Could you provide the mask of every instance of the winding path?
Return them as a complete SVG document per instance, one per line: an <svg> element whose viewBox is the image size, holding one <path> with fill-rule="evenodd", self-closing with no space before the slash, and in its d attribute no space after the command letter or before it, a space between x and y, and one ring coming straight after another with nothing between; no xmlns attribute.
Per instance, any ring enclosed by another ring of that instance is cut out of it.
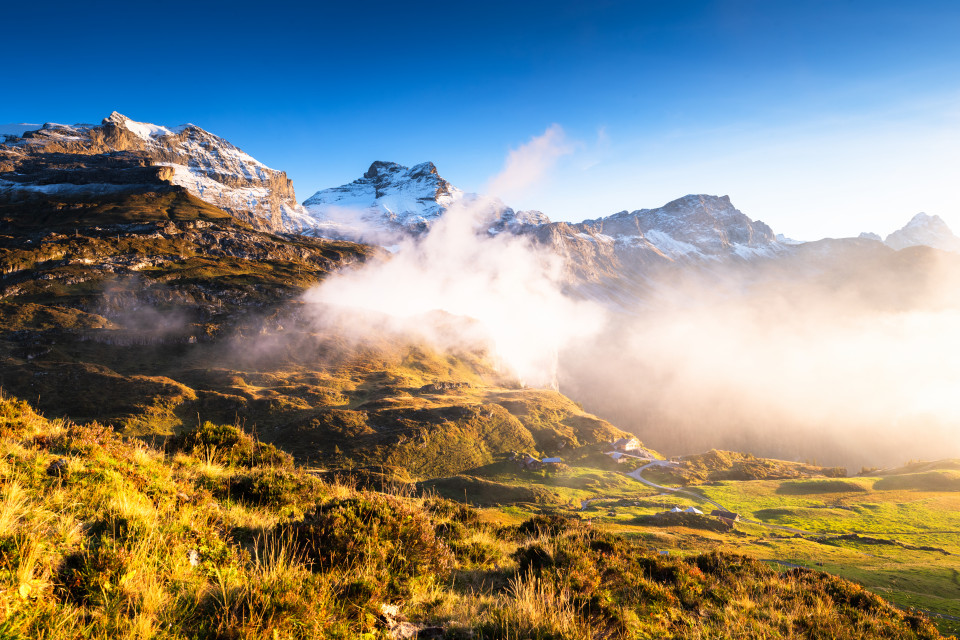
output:
<svg viewBox="0 0 960 640"><path fill-rule="evenodd" d="M672 493L685 495L697 500L708 503L721 510L736 513L736 512L705 496L683 488L668 487L654 483L642 477L642 472L650 467L661 466L669 466L664 464L665 461L652 461L626 474L630 477L644 484L662 491ZM741 516L740 521L783 531L805 535L817 535L813 532L807 531L785 526L769 524L756 520L749 519Z"/></svg>

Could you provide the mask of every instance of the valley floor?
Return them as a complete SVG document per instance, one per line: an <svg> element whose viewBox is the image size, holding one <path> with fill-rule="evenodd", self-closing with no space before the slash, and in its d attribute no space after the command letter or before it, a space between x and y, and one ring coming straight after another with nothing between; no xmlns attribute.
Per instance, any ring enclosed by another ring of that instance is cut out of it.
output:
<svg viewBox="0 0 960 640"><path fill-rule="evenodd" d="M954 461L944 461L943 469L935 465L922 472L883 476L843 478L810 477L787 479L710 481L681 487L655 475L662 467L649 463L625 474L575 467L560 473L500 475L500 482L553 488L559 497L572 501L569 508L599 527L645 542L666 554L687 555L713 551L740 552L775 566L811 568L854 580L904 608L928 613L943 633L960 633L960 474ZM738 515L732 527L716 526L718 518L708 515L717 509ZM675 507L697 507L706 513L702 516L664 513ZM579 483L580 490L571 490L577 478L593 476L592 483ZM513 506L503 511L517 518L523 510ZM616 475L638 481L631 486L618 481ZM646 478L652 474L659 482Z"/></svg>

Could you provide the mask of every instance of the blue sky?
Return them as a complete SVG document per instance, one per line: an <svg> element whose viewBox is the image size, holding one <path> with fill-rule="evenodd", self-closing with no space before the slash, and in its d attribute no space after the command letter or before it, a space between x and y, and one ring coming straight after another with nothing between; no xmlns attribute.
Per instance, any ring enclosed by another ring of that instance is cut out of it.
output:
<svg viewBox="0 0 960 640"><path fill-rule="evenodd" d="M892 231L920 210L939 215L960 232L960 191L953 187L960 170L960 4L954 2L822 1L630 2L361 2L357 3L165 3L148 6L111 2L25 4L3 10L6 83L0 106L0 122L97 122L115 109L137 120L169 125L192 122L226 138L270 166L289 172L301 201L318 189L352 181L375 159L411 164L431 159L451 182L467 190L484 191L511 153L555 125L562 131L563 150L537 184L510 193L509 205L542 210L555 219L575 220L660 204L688 193L728 194L741 210L786 234L804 239Z"/></svg>

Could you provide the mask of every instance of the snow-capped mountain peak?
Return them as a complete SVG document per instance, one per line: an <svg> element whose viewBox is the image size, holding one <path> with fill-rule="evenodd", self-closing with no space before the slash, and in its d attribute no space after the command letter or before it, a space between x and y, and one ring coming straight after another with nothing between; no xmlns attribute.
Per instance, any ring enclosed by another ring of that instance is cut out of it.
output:
<svg viewBox="0 0 960 640"><path fill-rule="evenodd" d="M352 225L376 229L398 229L414 233L424 230L452 204L463 197L463 193L443 179L432 162L421 163L409 168L394 162L374 161L360 179L348 184L319 191L303 202L307 211L322 225Z"/></svg>
<svg viewBox="0 0 960 640"><path fill-rule="evenodd" d="M728 196L717 196L702 194L690 194L654 209L642 209L629 212L624 211L602 218L587 220L582 224L613 238L632 239L634 243L644 240L671 257L696 253L702 255L720 255L731 252L745 256L759 252L763 253L777 244L777 240L771 228L760 221L753 221L733 206Z"/></svg>
<svg viewBox="0 0 960 640"><path fill-rule="evenodd" d="M902 228L887 236L885 243L892 248L898 250L908 247L922 245L949 251L960 251L960 241L945 222L937 215L931 216L922 212L917 214Z"/></svg>
<svg viewBox="0 0 960 640"><path fill-rule="evenodd" d="M787 236L781 233L777 233L775 236L776 243L777 242L784 245L799 245L804 243L804 241L794 239Z"/></svg>
<svg viewBox="0 0 960 640"><path fill-rule="evenodd" d="M143 140L151 142L160 137L177 134L190 127L195 127L191 124L186 124L171 128L147 123L134 121L115 111L113 111L103 122L104 124L108 123L125 128Z"/></svg>
<svg viewBox="0 0 960 640"><path fill-rule="evenodd" d="M270 169L229 142L192 124L169 127L136 121L114 111L98 125L85 124L67 125L48 123L38 127L19 125L0 142L0 195L15 200L37 193L82 195L85 190L110 191L155 188L160 185L175 185L257 227L277 231L299 231L312 222L296 201L292 183L283 172Z"/></svg>

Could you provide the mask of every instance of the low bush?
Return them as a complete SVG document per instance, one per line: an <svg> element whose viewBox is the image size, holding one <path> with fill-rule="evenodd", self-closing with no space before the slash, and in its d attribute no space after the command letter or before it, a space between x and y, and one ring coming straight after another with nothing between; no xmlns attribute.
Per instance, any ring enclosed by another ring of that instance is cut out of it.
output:
<svg viewBox="0 0 960 640"><path fill-rule="evenodd" d="M369 599L390 600L410 594L412 583L417 580L430 582L447 577L453 566L453 556L449 548L437 535L435 524L425 511L402 499L382 494L362 493L352 497L329 501L318 506L301 521L282 526L303 550L316 570L344 569L357 576L369 576L372 587Z"/></svg>
<svg viewBox="0 0 960 640"><path fill-rule="evenodd" d="M185 430L171 439L168 448L173 452L184 452L208 461L231 466L250 467L254 466L293 467L293 457L269 444L263 443L242 431L238 426L226 425L219 425L206 421L192 429Z"/></svg>

